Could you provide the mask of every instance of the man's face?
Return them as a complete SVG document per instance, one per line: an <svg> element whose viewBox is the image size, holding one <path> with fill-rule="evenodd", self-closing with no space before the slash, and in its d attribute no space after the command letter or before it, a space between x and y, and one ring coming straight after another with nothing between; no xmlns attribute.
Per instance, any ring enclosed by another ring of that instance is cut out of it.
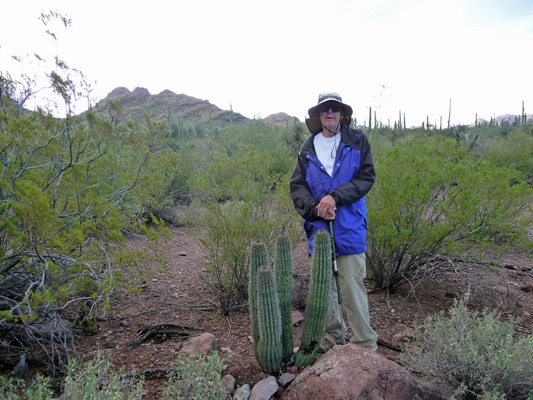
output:
<svg viewBox="0 0 533 400"><path fill-rule="evenodd" d="M341 111L340 104L334 101L330 101L324 103L320 105L319 110L319 114L322 125L332 131L337 133L337 128L340 128ZM331 132L325 131L324 134L327 134Z"/></svg>

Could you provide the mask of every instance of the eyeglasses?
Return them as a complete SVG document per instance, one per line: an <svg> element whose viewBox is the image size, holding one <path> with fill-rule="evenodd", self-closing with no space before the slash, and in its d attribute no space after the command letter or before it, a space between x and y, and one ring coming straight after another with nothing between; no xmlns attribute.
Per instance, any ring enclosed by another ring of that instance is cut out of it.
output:
<svg viewBox="0 0 533 400"><path fill-rule="evenodd" d="M335 101L331 101L327 102L320 104L318 108L319 112L327 112L331 109L332 112L337 112L341 111L341 104Z"/></svg>

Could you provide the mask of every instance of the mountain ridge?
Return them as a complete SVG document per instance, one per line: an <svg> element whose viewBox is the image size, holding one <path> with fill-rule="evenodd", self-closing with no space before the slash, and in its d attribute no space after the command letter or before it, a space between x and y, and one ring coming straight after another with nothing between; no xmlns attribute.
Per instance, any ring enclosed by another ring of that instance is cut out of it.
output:
<svg viewBox="0 0 533 400"><path fill-rule="evenodd" d="M213 124L218 127L234 123L247 123L253 120L231 110L223 110L206 100L202 100L185 94L177 94L170 90L166 89L157 94L151 94L146 88L138 87L131 91L125 87L117 87L95 105L97 109L105 113L109 108L108 100L118 101L122 106L125 113L128 117L143 120L146 112L153 121L168 121L169 113L172 121L180 120L187 125L202 124ZM261 119L267 123L279 125L301 122L297 117L289 115L283 112L278 112ZM503 122L515 122L521 116L510 114L504 114L491 118L499 124ZM485 124L490 122L482 118L477 118L477 124ZM526 115L527 122L533 122L533 115ZM467 126L475 126L474 122Z"/></svg>
<svg viewBox="0 0 533 400"><path fill-rule="evenodd" d="M116 87L105 98L97 102L96 107L101 112L107 112L109 108L108 100L118 101L128 117L143 120L146 112L153 121L168 120L169 114L172 121L180 119L185 123L190 125L202 123L212 123L216 125L227 125L233 123L247 123L252 120L232 110L223 110L208 101L183 94L177 94L167 89L155 95L150 93L147 88L137 87L132 91L124 87ZM280 124L300 122L297 117L281 112L269 116L263 119L266 123Z"/></svg>

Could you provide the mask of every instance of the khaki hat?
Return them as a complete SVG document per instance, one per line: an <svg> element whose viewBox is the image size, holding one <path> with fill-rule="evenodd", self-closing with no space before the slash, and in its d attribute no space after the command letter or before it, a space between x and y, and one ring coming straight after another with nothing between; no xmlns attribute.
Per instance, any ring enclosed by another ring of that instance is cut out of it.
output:
<svg viewBox="0 0 533 400"><path fill-rule="evenodd" d="M338 93L334 92L329 92L327 93L320 93L318 99L318 104L308 110L309 118L306 119L306 124L308 128L312 134L317 134L323 130L322 124L320 120L319 111L318 109L321 104L330 101L335 101L341 103L341 109L342 117L340 123L349 126L351 122L351 117L353 113L352 109L349 105L342 103L342 98Z"/></svg>

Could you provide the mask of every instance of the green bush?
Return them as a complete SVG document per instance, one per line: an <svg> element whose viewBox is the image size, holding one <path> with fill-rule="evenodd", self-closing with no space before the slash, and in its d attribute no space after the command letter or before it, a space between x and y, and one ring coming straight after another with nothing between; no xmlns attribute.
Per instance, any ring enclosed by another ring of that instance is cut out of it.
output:
<svg viewBox="0 0 533 400"><path fill-rule="evenodd" d="M532 389L527 399L533 399L533 336L529 335L516 340L513 338L515 325L515 321L502 321L498 312L485 310L482 314L467 309L468 295L448 311L448 316L443 312L428 318L421 327L417 328L415 334L416 338L411 350L403 355L403 360L407 362L412 369L440 379L449 384L459 398L466 399L489 399L512 398L514 392Z"/></svg>
<svg viewBox="0 0 533 400"><path fill-rule="evenodd" d="M510 165L514 165L521 174L520 178L533 178L533 136L527 135L521 130L515 129L509 133L506 137L494 141L489 149L482 156L486 158L499 167L504 167Z"/></svg>
<svg viewBox="0 0 533 400"><path fill-rule="evenodd" d="M84 364L80 365L76 359L71 359L68 364L60 396L55 396L52 387L52 382L50 378L38 374L33 378L29 386L22 380L0 377L0 398L8 400L22 399L29 400L56 400L103 399L141 400L142 396L143 379L137 379L126 375L123 370L115 372L113 364L109 360L109 355L102 352L98 352L95 359Z"/></svg>
<svg viewBox="0 0 533 400"><path fill-rule="evenodd" d="M271 256L274 252L275 238L283 234L288 235L291 239L298 236L297 231L298 220L290 200L286 175L282 178L277 174L271 174L267 163L265 164L259 150L250 148L247 152L234 157L230 157L221 153L214 155L215 159L204 175L199 175L195 187L201 194L200 201L205 211L201 221L206 228L206 234L200 238L206 257L206 268L202 275L217 297L217 305L221 314L226 315L230 310L243 304L247 292L249 256L251 245L257 241L265 243Z"/></svg>
<svg viewBox="0 0 533 400"><path fill-rule="evenodd" d="M53 391L51 387L51 379L38 374L30 384L23 380L10 378L4 376L0 376L0 398L4 400L53 400Z"/></svg>
<svg viewBox="0 0 533 400"><path fill-rule="evenodd" d="M110 399L139 400L142 398L142 389L145 382L142 378L138 380L134 377L128 377L122 367L118 372L114 371L114 367L108 356L102 352L98 352L95 359L79 366L77 360L71 360L69 363L62 393L58 400L93 399Z"/></svg>
<svg viewBox="0 0 533 400"><path fill-rule="evenodd" d="M162 400L180 400L193 399L197 400L226 399L231 398L227 389L224 387L221 376L223 365L219 355L215 352L212 356L201 356L196 359L190 359L186 356L182 354L178 354L178 358L176 362L171 363L170 368L173 372L169 373L167 385L162 391Z"/></svg>
<svg viewBox="0 0 533 400"><path fill-rule="evenodd" d="M292 216L287 214L283 216L280 212L267 207L269 205L242 201L229 201L224 203L212 202L205 203L206 211L203 221L207 227L205 235L199 239L203 247L206 258L206 264L205 271L202 275L216 295L219 311L222 315L226 315L233 309L242 305L247 294L248 282L248 269L251 245L256 241L261 241L268 243L267 247L272 251L276 237L290 229L293 220Z"/></svg>
<svg viewBox="0 0 533 400"><path fill-rule="evenodd" d="M462 147L457 148L453 140L438 136L419 135L399 141L391 148L382 147L376 156L377 181L367 197L369 224L367 262L369 274L378 287L394 292L401 285L424 276L423 268L434 256L460 254L485 247L501 247L511 243L515 246L525 242L526 232L520 213L533 201L533 190L523 181L511 184L518 174L512 167L497 167L486 160L478 160Z"/></svg>
<svg viewBox="0 0 533 400"><path fill-rule="evenodd" d="M117 372L107 353L98 352L93 360L80 365L76 359L71 359L67 368L63 386L59 395L55 395L52 389L52 382L50 378L39 375L34 376L30 385L21 380L0 376L0 398L8 400L77 400L81 399L102 400L112 399L133 400L141 400L144 383L144 378L127 373L121 368ZM191 399L201 400L222 399L229 399L228 390L223 386L221 375L223 364L219 355L215 352L212 356L201 356L195 359L191 359L180 353L176 361L171 363L169 367L170 372L162 390L162 399L168 400Z"/></svg>

